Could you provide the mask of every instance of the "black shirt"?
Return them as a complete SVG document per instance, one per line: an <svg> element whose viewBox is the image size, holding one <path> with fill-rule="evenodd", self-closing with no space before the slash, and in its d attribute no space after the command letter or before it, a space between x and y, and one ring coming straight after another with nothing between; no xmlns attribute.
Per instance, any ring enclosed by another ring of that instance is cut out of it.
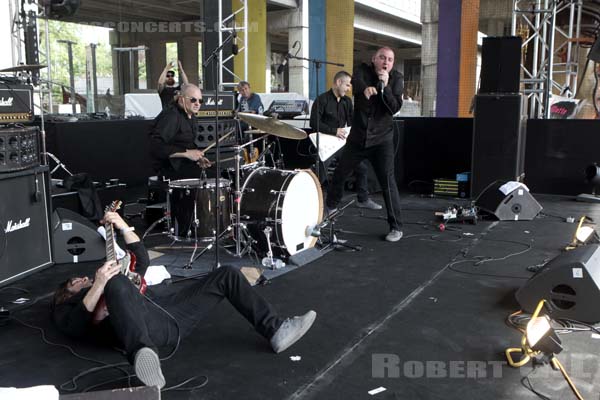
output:
<svg viewBox="0 0 600 400"><path fill-rule="evenodd" d="M171 154L183 152L187 149L197 149L195 142L198 131L197 121L194 114L189 119L187 113L176 104L172 104L171 106L161 112L155 119L150 132L151 140L150 144L153 167L156 173L172 170L179 171L185 162L193 163L189 160L184 158L170 158Z"/></svg>
<svg viewBox="0 0 600 400"><path fill-rule="evenodd" d="M323 133L336 135L337 129L352 125L353 114L352 109L353 105L351 100L348 96L344 96L339 99L334 94L332 88L330 90L318 96L312 106L311 111L310 125L313 130L317 131L317 120L318 122L318 130Z"/></svg>
<svg viewBox="0 0 600 400"><path fill-rule="evenodd" d="M172 102L173 104L175 93L181 90L181 85L176 85L178 86L164 86L162 90L160 91L159 92L159 96L161 100L163 110L170 106Z"/></svg>
<svg viewBox="0 0 600 400"><path fill-rule="evenodd" d="M83 304L83 299L90 288L86 288L54 307L52 315L53 320L60 331L69 336L74 337L81 337L89 333L93 316L93 312L88 311ZM136 272L143 276L145 273L149 264L149 256L142 242L138 241L127 245L127 249L131 250L134 254L136 258ZM108 323L109 316L102 321L100 325ZM104 329L98 326L98 330Z"/></svg>
<svg viewBox="0 0 600 400"><path fill-rule="evenodd" d="M377 87L379 80L372 63L370 64L362 64L354 73L352 82L354 97L354 113L352 127L348 140L364 148L370 147L391 139L393 134L393 115L401 109L403 89L403 75L394 70L390 71L388 85L384 88L383 93L378 89L378 93L367 99L364 94L364 90L370 86Z"/></svg>

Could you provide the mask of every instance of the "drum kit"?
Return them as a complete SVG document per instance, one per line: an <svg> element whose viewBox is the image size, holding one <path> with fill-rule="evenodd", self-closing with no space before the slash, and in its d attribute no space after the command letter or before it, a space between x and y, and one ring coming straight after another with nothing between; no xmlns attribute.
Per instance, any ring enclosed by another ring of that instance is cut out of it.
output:
<svg viewBox="0 0 600 400"><path fill-rule="evenodd" d="M297 140L308 137L304 131L273 118L249 113L238 113L239 118L254 128L253 133L262 133L261 137L234 147L234 168L229 175L230 179L185 179L168 182L167 209L164 219L167 223L167 234L173 241L194 242L194 251L186 267L190 268L195 260L225 237L231 237L235 243L235 256L240 257L246 254L262 257L261 264L265 267L275 269L281 267L293 255L315 246L318 238L314 234L315 229L323 220L323 196L317 176L311 170L287 170L266 166L265 157L269 148L264 142L269 135ZM243 153L260 141L264 150L253 163L243 164ZM196 255L199 242L207 245ZM215 232L218 225L220 232Z"/></svg>

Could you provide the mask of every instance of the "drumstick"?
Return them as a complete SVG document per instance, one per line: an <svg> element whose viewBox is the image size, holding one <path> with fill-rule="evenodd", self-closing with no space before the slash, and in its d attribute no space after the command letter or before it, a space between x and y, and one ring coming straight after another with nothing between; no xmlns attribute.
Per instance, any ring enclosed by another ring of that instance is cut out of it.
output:
<svg viewBox="0 0 600 400"><path fill-rule="evenodd" d="M215 141L212 143L203 150L204 153L216 145L216 141ZM220 136L220 140L223 140L229 136L235 131L233 130L231 130L231 131L221 137Z"/></svg>

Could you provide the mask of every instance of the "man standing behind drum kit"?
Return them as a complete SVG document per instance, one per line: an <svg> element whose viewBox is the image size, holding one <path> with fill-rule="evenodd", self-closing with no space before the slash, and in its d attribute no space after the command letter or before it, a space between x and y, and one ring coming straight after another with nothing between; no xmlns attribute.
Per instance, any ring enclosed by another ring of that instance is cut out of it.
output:
<svg viewBox="0 0 600 400"><path fill-rule="evenodd" d="M354 112L352 127L340 160L328 189L327 206L330 214L339 205L343 196L345 182L357 165L367 158L373 167L383 192L390 230L385 239L394 243L402 238L400 204L400 198L394 174L394 159L395 155L393 115L399 111L402 105L403 83L402 75L393 69L394 53L389 47L382 47L373 55L371 64L363 64L355 71L352 81L353 91L355 95Z"/></svg>
<svg viewBox="0 0 600 400"><path fill-rule="evenodd" d="M312 129L318 130L322 133L334 135L341 139L345 140L347 133L345 127L352 125L352 100L346 94L350 88L351 76L347 71L340 71L334 76L332 89L321 94L312 106L310 124ZM365 160L356 165L354 171L356 184L355 185L358 201L357 203L358 207L376 210L380 210L383 207L369 198L368 187L368 167ZM321 163L321 175L320 180L322 184L327 181L327 169L334 159L338 158L341 151L329 159Z"/></svg>
<svg viewBox="0 0 600 400"><path fill-rule="evenodd" d="M193 84L183 85L173 105L164 110L157 116L151 129L151 153L154 169L157 175L172 179L199 178L203 169L208 167L212 164L197 147L195 143L198 127L195 115L203 102L201 90Z"/></svg>

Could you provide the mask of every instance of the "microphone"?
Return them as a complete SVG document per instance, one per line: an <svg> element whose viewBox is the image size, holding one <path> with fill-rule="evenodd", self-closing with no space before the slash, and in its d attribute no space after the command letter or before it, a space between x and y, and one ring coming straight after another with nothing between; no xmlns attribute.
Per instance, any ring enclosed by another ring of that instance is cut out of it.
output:
<svg viewBox="0 0 600 400"><path fill-rule="evenodd" d="M385 85L384 81L380 79L378 82L377 86L377 90L381 93L383 93L385 86ZM386 68L382 68L384 69L382 70L387 72L387 70Z"/></svg>
<svg viewBox="0 0 600 400"><path fill-rule="evenodd" d="M234 56L238 54L239 50L237 43L237 33L234 24L232 34L233 39L232 40L232 44L231 51Z"/></svg>
<svg viewBox="0 0 600 400"><path fill-rule="evenodd" d="M288 52L285 56L283 61L279 66L277 70L278 75L279 74L283 73L285 66L288 62L288 61L291 56L290 52L289 54Z"/></svg>

